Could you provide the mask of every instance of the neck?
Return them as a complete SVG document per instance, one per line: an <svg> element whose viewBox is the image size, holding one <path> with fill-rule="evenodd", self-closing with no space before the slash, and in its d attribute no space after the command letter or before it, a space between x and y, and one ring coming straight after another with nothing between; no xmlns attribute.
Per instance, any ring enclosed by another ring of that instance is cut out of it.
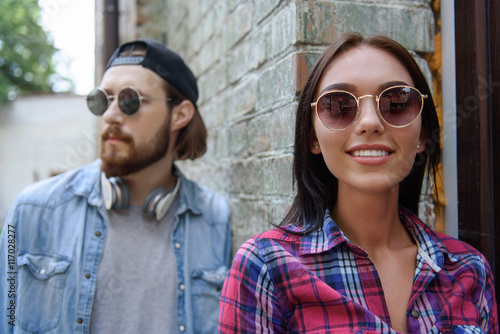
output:
<svg viewBox="0 0 500 334"><path fill-rule="evenodd" d="M353 190L339 184L338 200L332 212L332 218L339 227L350 240L353 243L365 250L369 254L384 249L390 249L399 247L403 244L411 242L411 238L399 219L398 204L398 189L388 190L383 193L366 193Z"/></svg>
<svg viewBox="0 0 500 334"><path fill-rule="evenodd" d="M169 191L171 191L175 186L177 178L173 173L173 158L167 154L164 158L149 166L135 173L120 177L126 182L130 195L130 205L142 205L149 193L151 193L156 187L162 187Z"/></svg>

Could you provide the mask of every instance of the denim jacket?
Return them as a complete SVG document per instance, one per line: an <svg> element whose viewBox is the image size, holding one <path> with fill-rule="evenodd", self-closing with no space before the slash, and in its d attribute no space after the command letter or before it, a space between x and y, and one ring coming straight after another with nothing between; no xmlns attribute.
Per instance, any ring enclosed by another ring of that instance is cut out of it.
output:
<svg viewBox="0 0 500 334"><path fill-rule="evenodd" d="M96 279L106 237L107 213L102 200L100 181L100 159L91 164L29 186L18 197L9 214L2 230L0 245L0 300L2 310L0 324L0 333L88 333L94 296L96 289ZM208 189L199 186L180 174L181 184L172 242L175 253L179 289L177 289L178 321L178 333L217 333L218 312L221 290L230 262L230 214L227 202Z"/></svg>

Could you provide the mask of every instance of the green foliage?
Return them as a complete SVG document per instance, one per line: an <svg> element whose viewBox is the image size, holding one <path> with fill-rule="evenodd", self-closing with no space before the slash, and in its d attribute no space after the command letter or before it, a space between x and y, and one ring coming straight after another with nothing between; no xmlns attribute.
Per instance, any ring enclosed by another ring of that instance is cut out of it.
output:
<svg viewBox="0 0 500 334"><path fill-rule="evenodd" d="M41 15L41 10L38 4L38 0L0 0L0 104L16 98L20 93L38 91L51 91L56 74L52 56L57 50L49 40L47 35L39 23Z"/></svg>

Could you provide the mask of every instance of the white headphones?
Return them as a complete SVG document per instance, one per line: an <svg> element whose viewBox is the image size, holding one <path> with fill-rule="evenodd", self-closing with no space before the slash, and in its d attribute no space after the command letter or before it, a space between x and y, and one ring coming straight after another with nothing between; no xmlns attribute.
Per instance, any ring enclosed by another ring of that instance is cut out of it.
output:
<svg viewBox="0 0 500 334"><path fill-rule="evenodd" d="M103 200L107 210L114 209L125 209L129 207L130 194L124 181L118 177L107 178L104 173L101 173L101 188ZM180 177L178 177L174 188L170 193L161 187L154 189L147 197L143 205L143 213L152 217L156 217L157 221L161 220L167 213L180 187Z"/></svg>

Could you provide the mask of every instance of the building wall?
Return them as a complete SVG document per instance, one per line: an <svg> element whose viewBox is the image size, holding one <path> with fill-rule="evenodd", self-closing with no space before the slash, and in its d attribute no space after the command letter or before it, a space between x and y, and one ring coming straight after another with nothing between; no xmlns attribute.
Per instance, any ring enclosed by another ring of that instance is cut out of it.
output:
<svg viewBox="0 0 500 334"><path fill-rule="evenodd" d="M200 92L199 108L209 130L209 146L207 154L197 161L182 163L181 167L190 177L218 191L228 198L232 211L234 251L251 235L272 227L269 222L279 223L293 198L294 190L292 183L292 157L294 130L294 116L298 98L308 71L317 57L327 44L344 32L380 33L390 36L417 53L416 57L430 79L427 63L419 57L434 51L434 19L429 0L334 1L272 0L165 0L161 1L137 0L137 20L136 33L138 37L152 37L164 42L183 57L197 75Z"/></svg>
<svg viewBox="0 0 500 334"><path fill-rule="evenodd" d="M0 222L4 222L7 214L15 199L24 187L34 182L85 164L91 162L97 157L98 119L87 110L84 96L48 94L22 97L9 105L0 107Z"/></svg>

